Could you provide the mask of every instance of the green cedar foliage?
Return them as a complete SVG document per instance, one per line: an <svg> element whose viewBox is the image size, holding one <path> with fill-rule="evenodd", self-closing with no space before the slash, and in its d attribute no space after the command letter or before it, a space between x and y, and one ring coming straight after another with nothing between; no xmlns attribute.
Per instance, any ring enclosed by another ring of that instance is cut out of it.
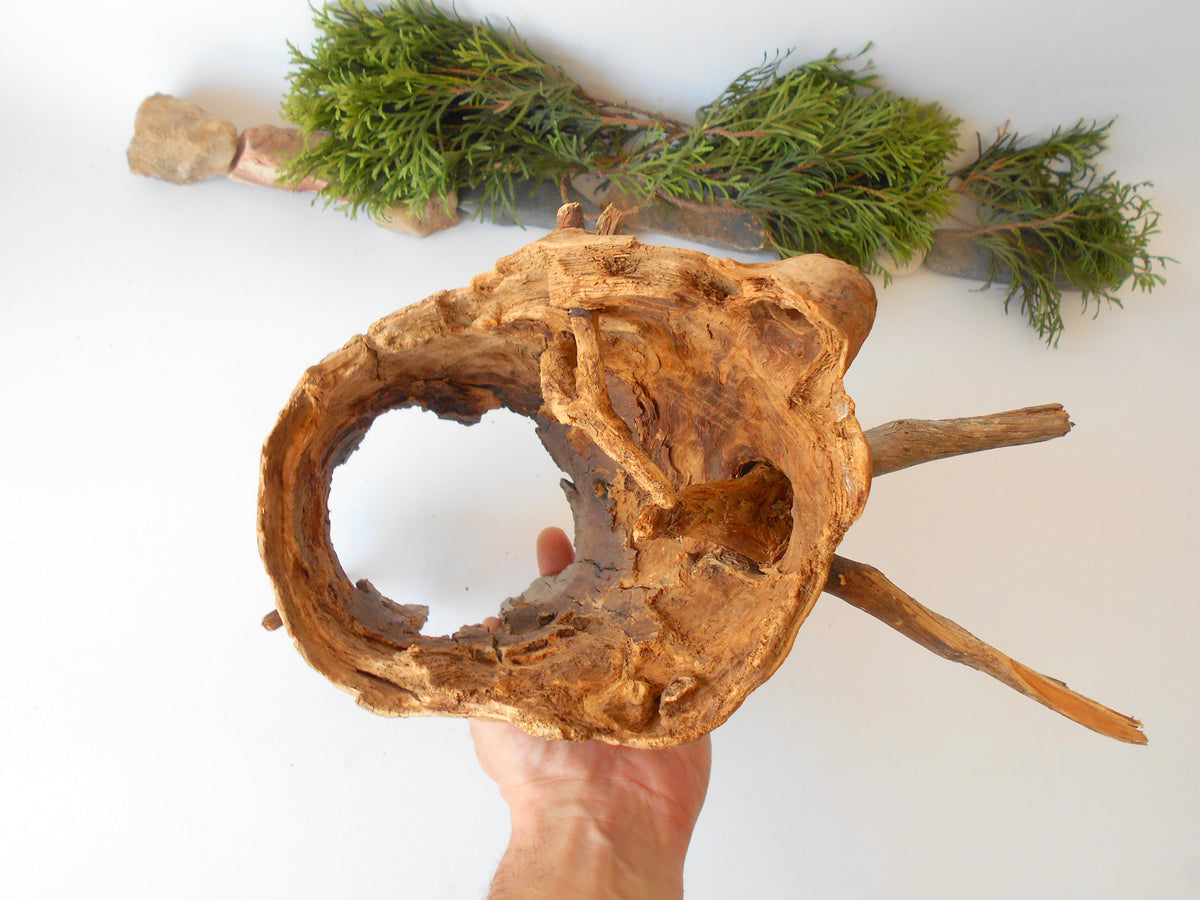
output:
<svg viewBox="0 0 1200 900"><path fill-rule="evenodd" d="M1097 314L1103 301L1121 305L1113 291L1131 278L1135 289L1149 291L1165 280L1155 267L1162 268L1169 259L1148 254L1149 238L1157 232L1158 215L1139 191L1147 184L1124 184L1097 172L1096 157L1103 151L1112 122L1088 125L1082 121L1069 128L1058 128L1049 138L1031 144L1023 143L1017 134L1002 133L985 149L981 141L978 159L954 172L958 190L974 201L978 219L970 234L991 253L992 263L988 284L1001 273L1010 279L1005 304L1020 296L1021 310L1040 336L1053 344L1065 327L1060 311L1063 287L1081 291L1084 310L1094 303Z"/></svg>
<svg viewBox="0 0 1200 900"><path fill-rule="evenodd" d="M834 56L781 73L778 59L738 77L717 100L698 111L696 126L593 98L560 69L543 62L511 32L502 33L485 23L468 23L417 0L404 0L375 11L354 0L318 12L320 35L310 56L291 46L295 69L282 113L306 134L322 136L291 162L286 175L295 182L310 175L326 180L325 199L345 205L351 214L405 203L415 210L460 188L484 189L484 208L513 210L513 179L562 181L578 174L599 173L633 197L686 203L730 200L759 215L775 248L784 256L820 250L875 272L880 250L902 261L931 243L933 228L951 206L944 159L956 150L956 122L938 109L884 92L872 74L847 67L848 59Z"/></svg>
<svg viewBox="0 0 1200 900"><path fill-rule="evenodd" d="M414 211L463 189L483 190L482 215L502 210L516 217L514 181L525 178L563 185L578 174L599 174L630 196L682 205L727 200L758 216L773 247L783 256L820 251L877 274L884 254L903 264L929 248L958 195L968 195L979 208L972 234L993 256L992 276L1012 274L1006 305L1018 294L1029 321L1050 342L1063 329L1059 308L1063 284L1082 290L1085 303L1117 300L1112 292L1130 277L1145 291L1163 281L1146 249L1158 218L1138 189L1098 175L1094 163L1109 126L1060 130L1044 142L1023 148L1015 135L1003 135L971 164L951 173L946 162L957 153L957 121L935 106L894 95L881 87L870 67L836 54L784 71L778 58L738 76L716 100L697 111L694 125L591 96L562 70L541 60L513 33L448 15L423 0L402 0L371 10L359 0L345 0L317 11L318 39L309 55L289 44L295 66L282 114L311 139L284 172L293 183L311 175L329 182L322 195L351 214L406 204Z"/></svg>

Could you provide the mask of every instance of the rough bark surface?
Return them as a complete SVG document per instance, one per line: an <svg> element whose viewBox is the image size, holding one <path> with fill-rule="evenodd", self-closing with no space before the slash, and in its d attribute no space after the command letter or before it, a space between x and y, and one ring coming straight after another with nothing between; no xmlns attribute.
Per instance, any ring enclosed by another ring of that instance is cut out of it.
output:
<svg viewBox="0 0 1200 900"><path fill-rule="evenodd" d="M1058 404L961 419L895 421L862 433L840 380L871 327L876 303L871 285L853 268L818 255L752 265L643 244L618 234L623 214L609 206L589 234L580 203L561 206L553 234L500 261L494 271L386 317L306 373L263 449L259 543L277 592L277 609L262 619L268 631L285 625L308 662L375 712L388 715L455 715L502 719L545 737L661 747L692 740L718 726L779 666L822 589L871 614L938 655L975 668L1085 726L1128 743L1146 743L1140 724L1023 665L913 599L873 568L833 554L865 503L871 477L954 455L1048 440L1068 433L1072 422ZM445 637L420 634L429 607L395 605L364 580L352 586L329 543L328 498L333 469L352 453L376 416L390 409L416 405L468 424L500 406L536 419L542 442L570 479L563 482L576 519L577 563L502 604L498 632L475 623Z"/></svg>
<svg viewBox="0 0 1200 900"><path fill-rule="evenodd" d="M263 449L259 545L276 589L279 616L309 663L378 714L475 716L511 721L533 734L659 748L695 739L722 723L783 661L801 624L824 587L835 548L866 502L872 460L841 378L870 328L876 306L873 288L857 269L818 255L750 265L641 243L628 236L583 231L578 210L566 209L557 231L504 259L465 288L443 292L391 314L305 373ZM501 606L499 632L469 624L451 636L420 634L428 608L393 604L365 581L351 584L329 542L328 497L333 469L349 457L378 414L416 405L470 423L499 406L533 418L548 452L569 477L563 484L575 516L577 561L560 575L539 580ZM611 232L619 223L610 217L598 229Z"/></svg>

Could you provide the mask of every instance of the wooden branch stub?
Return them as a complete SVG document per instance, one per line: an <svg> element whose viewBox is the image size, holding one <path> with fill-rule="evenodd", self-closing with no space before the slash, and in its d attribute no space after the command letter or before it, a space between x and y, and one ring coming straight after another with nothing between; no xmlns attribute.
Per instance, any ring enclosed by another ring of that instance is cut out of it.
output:
<svg viewBox="0 0 1200 900"><path fill-rule="evenodd" d="M1052 404L983 416L941 420L903 419L869 429L866 433L872 456L872 476L876 477L926 462L979 451L1046 441L1067 434L1072 426L1068 415L1060 404Z"/></svg>
<svg viewBox="0 0 1200 900"><path fill-rule="evenodd" d="M533 734L657 748L694 740L723 722L781 663L823 585L835 547L865 505L870 481L868 448L841 378L868 331L876 302L871 284L854 268L819 255L754 265L641 243L628 236L585 232L570 209L561 213L562 228L499 261L494 271L387 316L305 373L263 448L259 543L286 627L306 661L379 714L473 716L511 721ZM469 623L452 635L420 634L424 608L400 607L343 571L329 540L328 497L333 469L350 455L378 414L414 404L467 424L501 406L536 420L543 444L568 477L564 487L575 516L576 564L502 604L497 631ZM620 217L610 213L597 230L613 231Z"/></svg>
<svg viewBox="0 0 1200 900"><path fill-rule="evenodd" d="M608 204L603 209L597 221L596 230L597 235L610 235L618 233L625 219L625 215L619 207L613 204Z"/></svg>
<svg viewBox="0 0 1200 900"><path fill-rule="evenodd" d="M895 585L875 568L835 555L825 590L877 618L941 657L976 669L1090 729L1125 742L1145 745L1147 740L1138 721L1108 708L1071 690L1061 681L1039 674L982 641L952 621L926 608Z"/></svg>
<svg viewBox="0 0 1200 900"><path fill-rule="evenodd" d="M583 228L585 223L583 208L582 204L578 202L570 202L562 205L559 209L556 217L557 223L557 228L561 229L568 228Z"/></svg>

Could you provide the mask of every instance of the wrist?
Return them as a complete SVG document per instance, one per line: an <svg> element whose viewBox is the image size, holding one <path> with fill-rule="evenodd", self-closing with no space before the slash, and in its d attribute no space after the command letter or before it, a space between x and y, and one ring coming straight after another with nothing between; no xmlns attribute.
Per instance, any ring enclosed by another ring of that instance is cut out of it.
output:
<svg viewBox="0 0 1200 900"><path fill-rule="evenodd" d="M492 898L504 898L507 877L520 872L520 884L513 882L514 896L586 898L608 896L635 898L669 898L682 896L683 864L694 823L635 792L614 790L612 785L559 784L551 792L511 799L512 837L493 886Z"/></svg>

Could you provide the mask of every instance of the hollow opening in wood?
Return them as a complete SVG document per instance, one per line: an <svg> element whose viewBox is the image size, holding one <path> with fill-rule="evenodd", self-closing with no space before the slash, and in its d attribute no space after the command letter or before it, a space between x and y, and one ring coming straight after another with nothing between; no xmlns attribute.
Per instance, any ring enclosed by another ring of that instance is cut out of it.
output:
<svg viewBox="0 0 1200 900"><path fill-rule="evenodd" d="M553 523L571 532L570 512L559 485L562 474L539 443L534 421L504 409L492 410L474 426L443 420L428 411L410 408L388 412L375 419L356 452L334 472L329 504L332 545L351 581L367 578L382 595L401 605L429 605L429 617L421 631L424 635L448 635L498 613L500 600L523 592L533 576L533 542L540 528Z"/></svg>
<svg viewBox="0 0 1200 900"><path fill-rule="evenodd" d="M640 244L631 238L564 228L497 262L495 270L391 314L305 372L263 450L260 544L276 590L279 617L307 661L371 710L388 715L446 714L504 719L538 735L662 747L693 739L719 725L777 668L823 587L835 546L862 509L869 489L870 456L840 379L868 331L875 304L870 282L845 265L817 255L769 264L745 264ZM352 454L378 415L413 405L469 425L500 406L536 421L538 437L560 470L573 515L578 562L501 604L498 631L470 625L450 635L421 634L426 608L390 602L368 582L352 583L330 545L328 504L334 469Z"/></svg>

